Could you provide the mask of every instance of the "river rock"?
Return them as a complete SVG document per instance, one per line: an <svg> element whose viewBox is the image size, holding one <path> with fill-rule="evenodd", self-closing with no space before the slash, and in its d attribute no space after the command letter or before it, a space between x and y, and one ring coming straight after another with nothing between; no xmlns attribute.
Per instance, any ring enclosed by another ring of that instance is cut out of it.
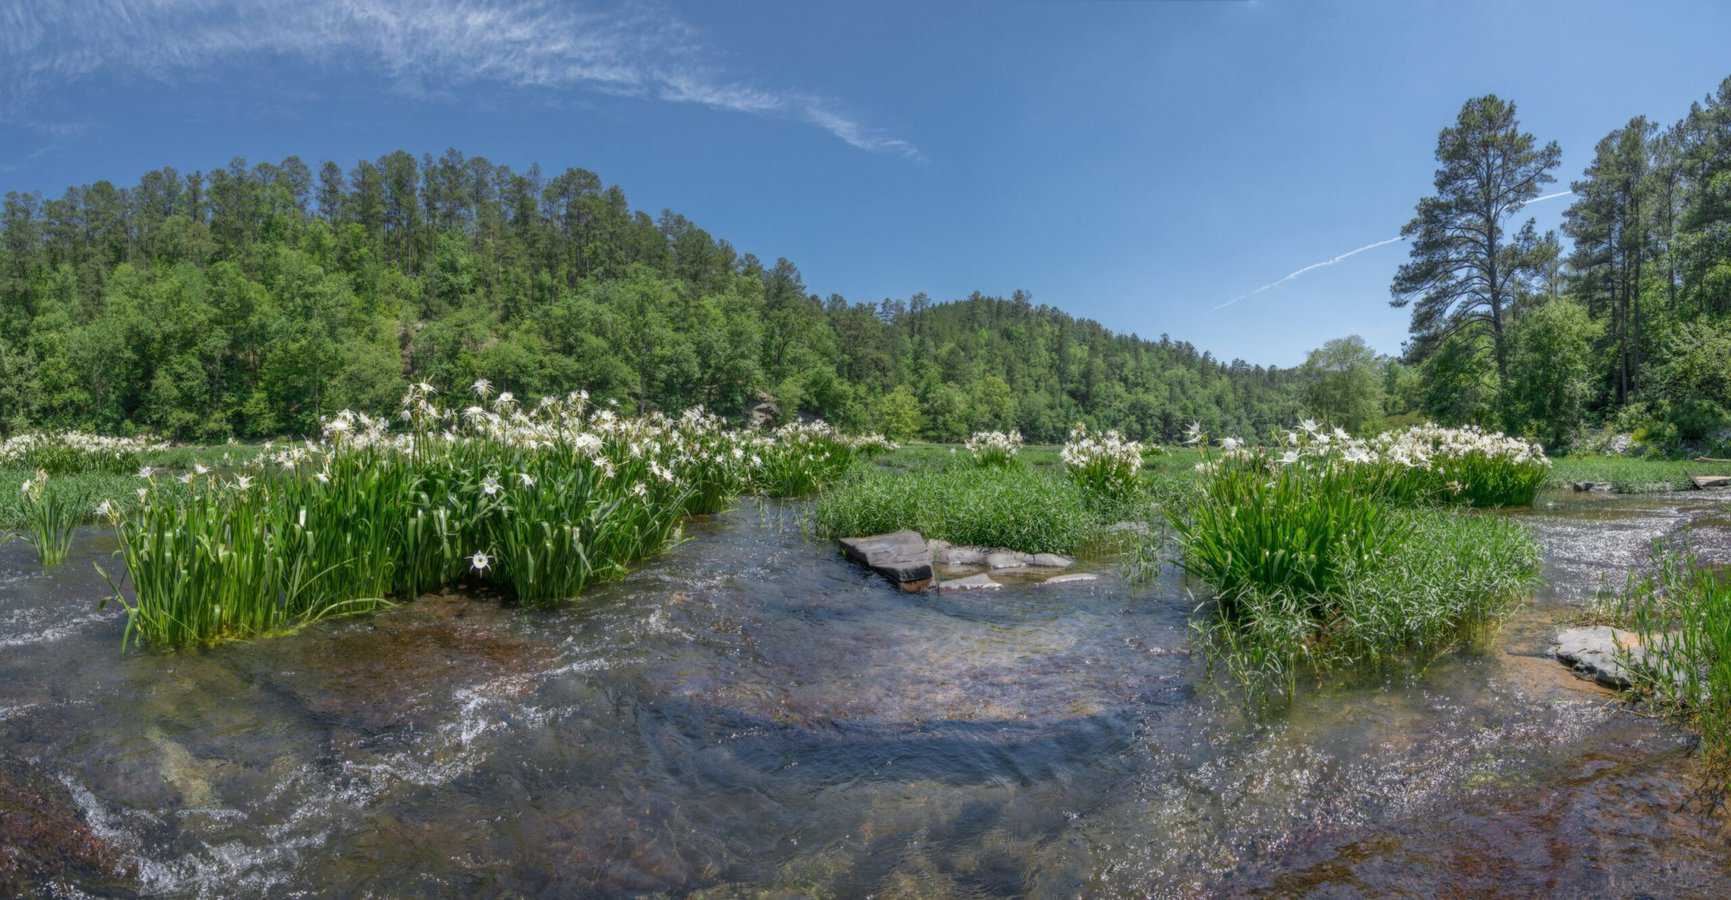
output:
<svg viewBox="0 0 1731 900"><path fill-rule="evenodd" d="M881 535L840 539L839 543L845 556L851 560L865 565L906 591L917 592L927 589L931 584L933 576L932 555L923 537L910 529Z"/></svg>
<svg viewBox="0 0 1731 900"><path fill-rule="evenodd" d="M1057 585L1073 583L1094 581L1098 579L1098 575L1091 573L1073 573L1057 575L1040 582L1045 585Z"/></svg>
<svg viewBox="0 0 1731 900"><path fill-rule="evenodd" d="M1731 487L1731 476L1721 475L1699 475L1690 477L1696 489L1711 489Z"/></svg>
<svg viewBox="0 0 1731 900"><path fill-rule="evenodd" d="M983 573L962 578L942 581L940 585L941 591L958 591L1002 588L1002 584L992 579Z"/></svg>
<svg viewBox="0 0 1731 900"><path fill-rule="evenodd" d="M984 548L962 545L954 545L942 540L934 539L928 542L928 548L935 562L942 565L956 567L985 565L988 551Z"/></svg>
<svg viewBox="0 0 1731 900"><path fill-rule="evenodd" d="M1573 483L1573 489L1578 492L1611 492L1613 489L1613 484L1609 482L1578 481Z"/></svg>
<svg viewBox="0 0 1731 900"><path fill-rule="evenodd" d="M1073 559L1060 554L1048 553L1040 553L1032 556L1029 564L1036 567L1065 569L1071 567L1074 563Z"/></svg>
<svg viewBox="0 0 1731 900"><path fill-rule="evenodd" d="M1553 645L1553 652L1562 663L1573 668L1577 674L1609 687L1621 689L1630 686L1630 677L1622 658L1638 662L1642 659L1643 653L1638 636L1632 632L1605 626L1568 628L1559 633Z"/></svg>
<svg viewBox="0 0 1731 900"><path fill-rule="evenodd" d="M999 549L991 551L986 555L985 564L992 569L1020 568L1030 565L1033 559L1032 555L1010 550Z"/></svg>

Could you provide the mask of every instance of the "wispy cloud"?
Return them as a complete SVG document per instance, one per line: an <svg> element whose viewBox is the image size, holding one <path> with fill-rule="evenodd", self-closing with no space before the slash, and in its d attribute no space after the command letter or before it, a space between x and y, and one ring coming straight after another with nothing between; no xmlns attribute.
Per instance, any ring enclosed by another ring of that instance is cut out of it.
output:
<svg viewBox="0 0 1731 900"><path fill-rule="evenodd" d="M1337 264L1359 254L1398 242L1403 239L1398 235L1391 238L1378 241L1350 250L1325 260L1306 265L1275 281L1265 284L1239 296L1213 307L1217 311L1231 306L1249 298L1281 286L1313 270ZM1536 197L1521 205L1523 206L1571 195L1573 191L1566 190Z"/></svg>
<svg viewBox="0 0 1731 900"><path fill-rule="evenodd" d="M862 122L834 100L803 91L762 86L729 75L712 63L699 31L662 6L645 3L587 7L542 0L67 0L56 3L17 3L0 6L0 119L20 119L34 99L57 86L101 73L141 76L171 83L217 65L277 57L378 70L402 91L436 95L465 84L491 83L525 88L582 89L806 122L857 148L918 159L918 148Z"/></svg>

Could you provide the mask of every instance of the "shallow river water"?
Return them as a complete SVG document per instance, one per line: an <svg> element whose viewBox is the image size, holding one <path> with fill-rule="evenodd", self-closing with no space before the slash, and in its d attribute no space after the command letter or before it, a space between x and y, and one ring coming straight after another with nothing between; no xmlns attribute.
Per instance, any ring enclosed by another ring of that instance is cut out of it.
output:
<svg viewBox="0 0 1731 900"><path fill-rule="evenodd" d="M688 542L567 611L535 613L459 597L428 597L369 619L329 623L286 637L173 656L120 651L121 614L95 608L107 585L91 563L113 567L111 538L87 533L66 565L44 573L21 544L0 548L0 842L0 892L191 896L519 895L892 896L1483 895L1726 895L1731 892L1731 829L1705 798L1686 734L1630 712L1547 657L1550 635L1607 580L1643 563L1651 540L1690 531L1706 557L1731 561L1731 502L1683 494L1629 498L1550 496L1522 515L1545 546L1547 585L1482 655L1452 655L1420 673L1303 692L1283 714L1249 716L1188 651L1192 598L1175 572L1132 588L1103 564L1099 581L916 597L900 593L801 532L804 507L753 504L687 527ZM58 883L18 880L23 858Z"/></svg>

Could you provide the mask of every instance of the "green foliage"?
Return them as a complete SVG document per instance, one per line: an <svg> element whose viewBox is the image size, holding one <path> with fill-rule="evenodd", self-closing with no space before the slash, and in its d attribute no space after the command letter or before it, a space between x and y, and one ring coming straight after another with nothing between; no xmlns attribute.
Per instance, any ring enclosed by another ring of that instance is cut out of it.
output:
<svg viewBox="0 0 1731 900"><path fill-rule="evenodd" d="M743 418L767 393L788 421L815 416L848 428L874 427L900 439L1013 429L1054 441L1076 420L1115 425L1134 437L1172 437L1186 420L1249 431L1291 417L1290 379L1279 370L1218 361L1183 342L1141 340L1033 303L1025 294L933 304L924 296L864 304L810 293L793 263L746 255L674 212L651 219L593 173L573 168L545 179L452 151L435 158L396 152L343 171L325 165L316 198L286 172L306 169L298 159L191 174L159 169L129 189L102 182L52 197L7 193L0 228L0 431L42 426L124 434L147 430L177 442L308 435L338 409L384 409L410 383L464 384L481 377L523 395L560 395L580 387L631 412L681 409L697 402L729 418Z"/></svg>
<svg viewBox="0 0 1731 900"><path fill-rule="evenodd" d="M74 532L83 515L66 493L48 491L49 475L43 471L38 471L28 480L22 483L20 490L20 508L25 540L35 548L40 563L45 567L57 566L68 557Z"/></svg>
<svg viewBox="0 0 1731 900"><path fill-rule="evenodd" d="M1684 460L1642 459L1618 456L1576 454L1555 460L1547 481L1548 486L1561 489L1578 482L1610 483L1615 491L1621 493L1636 493L1685 489L1691 487L1689 475L1731 475L1731 463L1703 463Z"/></svg>
<svg viewBox="0 0 1731 900"><path fill-rule="evenodd" d="M594 581L612 579L676 539L685 514L718 509L748 485L783 491L816 488L881 441L843 438L822 424L787 426L770 435L735 432L695 410L679 418L619 418L608 408L592 411L584 395L545 400L526 413L504 392L489 410L474 405L460 414L435 405L430 388L415 386L400 415L412 430L392 436L381 421L345 412L326 422L326 443L296 446L219 474L200 466L178 478L148 477L137 506L112 512L134 598L116 589L113 598L128 610L127 640L172 649L281 632L329 617L361 613L460 581L494 587L521 604L543 605L569 601Z"/></svg>
<svg viewBox="0 0 1731 900"><path fill-rule="evenodd" d="M1186 510L1170 512L1170 519L1183 547L1183 567L1215 588L1219 603L1230 613L1248 593L1283 594L1298 598L1319 597L1338 590L1347 567L1385 554L1404 537L1400 522L1376 494L1364 489L1363 470L1356 466L1336 465L1273 464L1259 453L1221 458L1204 478L1201 496Z"/></svg>
<svg viewBox="0 0 1731 900"><path fill-rule="evenodd" d="M1182 567L1214 588L1214 613L1196 622L1219 662L1257 692L1280 681L1290 690L1301 665L1321 669L1388 662L1398 657L1431 655L1488 626L1506 611L1537 573L1537 549L1517 524L1505 520L1454 515L1433 507L1412 508L1409 504L1507 495L1510 477L1525 485L1524 446L1476 433L1418 429L1361 443L1322 433L1309 424L1279 457L1223 440L1224 454L1206 464L1199 491L1185 502L1167 504L1167 519L1178 537ZM1459 485L1454 478L1481 478L1483 484Z"/></svg>
<svg viewBox="0 0 1731 900"><path fill-rule="evenodd" d="M1346 338L1331 340L1309 354L1300 371L1304 402L1307 411L1328 425L1340 427L1351 433L1360 433L1380 422L1383 413L1385 376L1376 353L1359 336L1353 335Z"/></svg>
<svg viewBox="0 0 1731 900"><path fill-rule="evenodd" d="M1060 455L1067 473L1073 482L1095 497L1097 502L1117 503L1133 498L1140 489L1138 474L1142 465L1143 447L1137 442L1124 440L1119 432L1113 429L1100 434L1091 434L1085 424L1077 423Z"/></svg>
<svg viewBox="0 0 1731 900"><path fill-rule="evenodd" d="M1511 612L1538 578L1538 548L1518 523L1506 519L1426 509L1388 511L1400 539L1378 557L1352 557L1342 569L1331 592L1311 596L1289 590L1250 588L1193 622L1211 658L1257 698L1282 688L1290 694L1301 671L1321 672L1423 663L1456 647L1477 645Z"/></svg>
<svg viewBox="0 0 1731 900"><path fill-rule="evenodd" d="M1704 753L1722 777L1731 772L1731 581L1724 571L1705 565L1691 555L1660 548L1654 567L1648 574L1632 575L1620 593L1601 602L1598 612L1610 621L1635 631L1642 651L1638 657L1626 657L1633 678L1632 692L1696 727L1702 735Z"/></svg>
<svg viewBox="0 0 1731 900"><path fill-rule="evenodd" d="M1583 419L1586 405L1592 394L1591 349L1602 331L1581 306L1562 298L1541 304L1523 314L1516 323L1512 340L1510 407L1511 426L1534 437L1553 453L1565 452L1570 446L1573 431Z"/></svg>
<svg viewBox="0 0 1731 900"><path fill-rule="evenodd" d="M925 536L960 544L1007 548L1027 552L1073 553L1083 546L1098 522L1083 491L1068 480L1050 473L1026 468L986 468L956 466L901 474L874 468L858 469L820 497L815 515L817 531L828 538L876 534L908 528Z"/></svg>

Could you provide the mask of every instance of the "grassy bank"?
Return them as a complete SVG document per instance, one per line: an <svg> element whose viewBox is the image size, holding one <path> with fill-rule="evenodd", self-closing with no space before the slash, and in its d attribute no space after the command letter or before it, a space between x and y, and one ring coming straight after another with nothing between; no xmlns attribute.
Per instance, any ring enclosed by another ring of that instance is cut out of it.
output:
<svg viewBox="0 0 1731 900"><path fill-rule="evenodd" d="M814 515L818 532L829 538L913 529L928 537L961 544L1008 548L1028 552L1076 553L1099 524L1099 516L1083 490L1052 470L1027 468L989 469L949 465L899 472L863 466L822 495Z"/></svg>
<svg viewBox="0 0 1731 900"><path fill-rule="evenodd" d="M1572 455L1554 460L1547 487L1565 489L1577 482L1595 482L1610 483L1614 491L1621 493L1634 493L1690 489L1689 475L1731 475L1731 463L1699 462L1680 460L1648 459L1599 455Z"/></svg>

